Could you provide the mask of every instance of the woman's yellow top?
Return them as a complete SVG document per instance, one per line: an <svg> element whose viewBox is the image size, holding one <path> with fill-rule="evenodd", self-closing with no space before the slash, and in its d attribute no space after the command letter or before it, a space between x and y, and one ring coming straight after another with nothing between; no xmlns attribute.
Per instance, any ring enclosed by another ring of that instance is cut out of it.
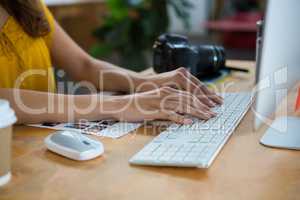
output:
<svg viewBox="0 0 300 200"><path fill-rule="evenodd" d="M50 50L54 28L54 19L49 10L44 5L46 16L51 27L51 31L46 37L34 38L28 35L17 22L13 17L9 17L5 24L0 30L0 88L15 88L42 91L55 92L55 81L51 61Z"/></svg>

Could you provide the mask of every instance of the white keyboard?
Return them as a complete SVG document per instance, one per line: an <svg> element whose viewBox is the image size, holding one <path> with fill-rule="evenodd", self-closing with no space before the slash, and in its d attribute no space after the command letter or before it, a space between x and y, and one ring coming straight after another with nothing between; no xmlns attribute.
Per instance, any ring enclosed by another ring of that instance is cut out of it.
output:
<svg viewBox="0 0 300 200"><path fill-rule="evenodd" d="M207 121L193 119L194 123L191 125L183 125L173 124L155 138L140 151L131 158L129 162L132 164L142 165L163 166L191 167L208 168L211 164L234 130L238 125L240 121L249 109L252 101L252 97L250 93L228 93L223 94L224 100L224 104L212 110L219 114L214 118L210 119Z"/></svg>

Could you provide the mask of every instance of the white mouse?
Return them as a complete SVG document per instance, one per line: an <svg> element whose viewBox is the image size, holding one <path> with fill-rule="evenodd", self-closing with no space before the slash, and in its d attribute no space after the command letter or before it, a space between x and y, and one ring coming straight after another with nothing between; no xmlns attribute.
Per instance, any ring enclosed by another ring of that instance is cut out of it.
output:
<svg viewBox="0 0 300 200"><path fill-rule="evenodd" d="M48 149L58 154L74 160L83 161L93 159L103 154L104 152L104 148L102 143L96 140L90 138L78 132L68 131L58 131L50 135L45 139L45 143Z"/></svg>

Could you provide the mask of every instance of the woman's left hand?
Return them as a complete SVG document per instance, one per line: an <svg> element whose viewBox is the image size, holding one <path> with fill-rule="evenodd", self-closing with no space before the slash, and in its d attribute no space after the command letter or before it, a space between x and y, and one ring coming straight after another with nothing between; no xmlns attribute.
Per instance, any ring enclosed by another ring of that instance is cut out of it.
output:
<svg viewBox="0 0 300 200"><path fill-rule="evenodd" d="M223 99L215 93L207 88L204 83L203 83L190 73L187 69L183 68L179 68L179 69L172 71L164 73L149 76L143 79L143 81L136 86L135 91L138 92L143 92L147 91L166 86L182 90L189 92L195 96L196 96L204 103L208 106L213 107L218 104L222 104Z"/></svg>

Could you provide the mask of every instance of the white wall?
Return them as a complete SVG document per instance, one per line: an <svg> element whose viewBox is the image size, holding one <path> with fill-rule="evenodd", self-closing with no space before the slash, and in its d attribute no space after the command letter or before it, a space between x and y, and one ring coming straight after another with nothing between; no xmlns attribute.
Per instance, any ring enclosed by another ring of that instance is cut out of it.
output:
<svg viewBox="0 0 300 200"><path fill-rule="evenodd" d="M175 13L170 9L171 22L171 26L170 30L171 32L182 33L188 33L192 35L200 35L206 32L205 31L202 27L201 29L201 24L207 20L210 13L210 9L211 0L192 0L191 1L194 5L194 7L191 11L191 23L190 21L191 26L191 30L189 31L185 30L185 29L182 25L181 21L177 19Z"/></svg>

